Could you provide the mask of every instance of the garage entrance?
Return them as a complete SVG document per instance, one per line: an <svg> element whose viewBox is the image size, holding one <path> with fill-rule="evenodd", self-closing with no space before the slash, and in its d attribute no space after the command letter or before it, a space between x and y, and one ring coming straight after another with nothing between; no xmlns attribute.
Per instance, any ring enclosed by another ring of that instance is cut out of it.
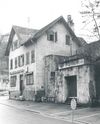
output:
<svg viewBox="0 0 100 124"><path fill-rule="evenodd" d="M75 75L76 76L71 76L65 77L67 88L66 90L69 90L67 92L67 96L68 98L73 97L77 97L77 76Z"/></svg>

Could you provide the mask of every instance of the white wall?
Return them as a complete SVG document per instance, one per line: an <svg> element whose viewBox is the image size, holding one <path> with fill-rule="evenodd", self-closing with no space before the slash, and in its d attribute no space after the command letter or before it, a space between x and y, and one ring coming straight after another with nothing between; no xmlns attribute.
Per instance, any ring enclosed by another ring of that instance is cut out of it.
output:
<svg viewBox="0 0 100 124"><path fill-rule="evenodd" d="M32 86L26 86L25 84L25 88L27 89L31 89L35 87L37 90L41 88L44 84L44 57L51 54L58 55L67 56L71 55L70 46L68 45L66 45L66 41L65 37L68 32L63 24L63 23L58 22L58 23L53 26L50 30L54 30L52 31L57 32L57 34L58 38L57 36L58 41L57 42L49 41L47 39L47 33L45 32L37 41L37 42L32 45L28 46L29 47L22 46L19 48L13 51L10 51L9 60L9 62L12 58L13 60L13 64L16 56L17 57L23 54L24 54L25 56L28 51L31 52L34 48L35 52L35 63L29 65L26 66L24 63L24 66L16 68L15 70L15 68L9 71L10 73L16 71L18 71L24 69L24 72L22 73L25 73L27 66L29 67L29 71L33 71L34 73L34 83L36 83ZM10 90L19 90L19 78L17 81L17 84L15 88L11 88ZM76 43L73 43L75 42L71 40L72 46L73 44L74 49L72 49L74 52L76 47L77 48L78 47ZM26 63L26 60L24 56L24 60ZM19 77L19 74L17 74L17 77ZM9 63L10 65L10 62Z"/></svg>
<svg viewBox="0 0 100 124"><path fill-rule="evenodd" d="M33 70L34 74L34 84L36 81L36 63L31 63L31 59L30 60L30 62L31 64L26 65L26 53L29 52L30 52L30 57L29 58L31 58L31 53L32 50L35 50L35 44L29 46L25 47L27 46L22 46L17 49L13 51L10 51L9 60L9 73L17 72L21 70L25 70L21 73L16 74L17 78L17 80L16 87L10 87L11 92L12 91L17 91L15 90L19 91L19 84L20 80L19 82L19 76L20 74L24 74L25 75L27 68L28 67L29 68L29 72L32 72ZM15 57L17 57L23 54L24 54L24 66L15 68ZM24 76L24 85L26 89L34 89L35 85L36 84L29 86L31 85L26 85L25 78ZM13 59L13 69L10 69L10 60ZM10 76L14 76L13 75L9 75L9 80L10 78ZM36 55L35 56L36 58Z"/></svg>
<svg viewBox="0 0 100 124"><path fill-rule="evenodd" d="M50 30L55 31L53 32L57 32L57 34L58 38L57 36L58 41L57 42L49 41L47 39L47 34L45 31L44 35L43 35L38 39L36 47L36 71L37 69L36 74L36 80L37 84L41 85L40 86L44 84L44 62L43 60L44 56L51 55L49 54L60 55L67 56L71 55L71 51L69 50L71 50L69 45L66 45L66 41L65 37L67 33L68 35L68 32L65 27L62 23L57 23L57 24L53 26ZM74 47L73 52L75 52L75 48L78 47L76 43L72 43L75 41L71 41L71 42L73 46L71 47Z"/></svg>

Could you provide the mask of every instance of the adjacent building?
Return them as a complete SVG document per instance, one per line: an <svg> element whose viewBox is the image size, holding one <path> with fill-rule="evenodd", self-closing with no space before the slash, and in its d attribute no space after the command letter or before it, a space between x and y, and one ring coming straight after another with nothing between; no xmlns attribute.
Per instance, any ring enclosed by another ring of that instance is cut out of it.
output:
<svg viewBox="0 0 100 124"><path fill-rule="evenodd" d="M72 98L74 98L76 99L78 104L81 104L100 103L100 41L96 41L89 44L86 44L78 49L75 55L64 57L54 55L50 55L45 57L45 79L46 85L45 84L46 94L51 101L66 103L65 102L69 103Z"/></svg>
<svg viewBox="0 0 100 124"><path fill-rule="evenodd" d="M67 95L62 97L63 92L62 88L60 91L60 84L59 87L60 92L58 93L56 85L56 79L55 81L56 75L56 71L59 76L60 70L58 67L59 63L60 63L66 60L66 57L76 54L78 48L82 47L86 42L80 38L78 38L75 34L73 30L65 20L62 16L52 22L41 29L39 30L29 29L17 26L13 26L11 30L7 47L6 51L6 55L9 56L9 72L10 90L9 88L10 94L10 98L18 99L21 95L25 100L34 100L37 93L41 90L45 92L45 97L49 99L48 100L52 101L65 102L67 98ZM57 80L60 80L61 77L57 76Z"/></svg>
<svg viewBox="0 0 100 124"><path fill-rule="evenodd" d="M7 42L9 37L9 34L4 34L6 35L0 35L0 91L4 90L8 90L8 86L9 78L8 73L9 75L8 69L8 67L9 63L8 65L9 60L8 62L8 57L5 56L5 51L7 46Z"/></svg>

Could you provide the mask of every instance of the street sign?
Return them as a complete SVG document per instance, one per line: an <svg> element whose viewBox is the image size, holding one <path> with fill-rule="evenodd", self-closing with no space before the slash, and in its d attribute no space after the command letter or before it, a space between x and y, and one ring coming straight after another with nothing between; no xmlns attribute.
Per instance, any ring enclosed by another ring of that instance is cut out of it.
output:
<svg viewBox="0 0 100 124"><path fill-rule="evenodd" d="M71 101L71 105L72 113L72 123L74 123L74 112L77 106L77 104L75 99L74 97Z"/></svg>
<svg viewBox="0 0 100 124"><path fill-rule="evenodd" d="M77 105L76 100L73 98L71 101L71 109L74 110L76 109Z"/></svg>

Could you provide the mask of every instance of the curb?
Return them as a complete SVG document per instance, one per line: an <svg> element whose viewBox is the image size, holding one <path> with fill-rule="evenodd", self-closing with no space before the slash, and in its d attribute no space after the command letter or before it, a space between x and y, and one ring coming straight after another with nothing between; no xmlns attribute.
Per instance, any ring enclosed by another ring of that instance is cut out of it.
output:
<svg viewBox="0 0 100 124"><path fill-rule="evenodd" d="M63 117L54 116L54 114L52 117L52 114L44 113L40 111L32 110L31 110L27 108L23 108L16 106L3 103L0 103L1 104L6 106L15 108L21 110L28 111L29 112L33 112L34 114L38 114L42 116L55 119L64 121L69 122L71 123L72 121ZM90 124L82 121L81 121L75 120L74 123L77 124Z"/></svg>

